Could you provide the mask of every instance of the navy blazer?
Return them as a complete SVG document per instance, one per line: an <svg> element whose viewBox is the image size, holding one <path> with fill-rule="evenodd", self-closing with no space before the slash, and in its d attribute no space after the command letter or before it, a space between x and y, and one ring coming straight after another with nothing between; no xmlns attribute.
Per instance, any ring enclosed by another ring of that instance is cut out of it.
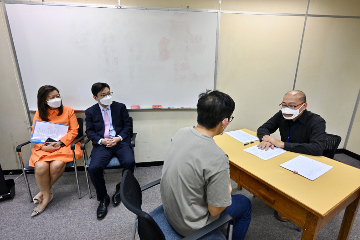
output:
<svg viewBox="0 0 360 240"><path fill-rule="evenodd" d="M131 145L131 137L130 135L132 131L132 123L125 105L121 103L113 101L111 105L110 105L112 121L113 126L116 132L116 136L119 135L124 139L120 143L128 145ZM101 111L98 102L92 106L85 111L86 131L87 137L92 141L93 145L98 144L98 141L102 138L104 138L105 127Z"/></svg>

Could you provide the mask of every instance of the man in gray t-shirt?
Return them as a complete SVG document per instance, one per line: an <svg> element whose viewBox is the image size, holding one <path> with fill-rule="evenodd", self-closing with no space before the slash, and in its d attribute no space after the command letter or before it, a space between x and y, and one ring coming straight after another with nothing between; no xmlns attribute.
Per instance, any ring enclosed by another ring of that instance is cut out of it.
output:
<svg viewBox="0 0 360 240"><path fill-rule="evenodd" d="M231 116L235 108L235 104L231 97L224 93L217 91L210 91L201 94L197 105L198 119L198 126L180 129L172 139L171 146L166 155L162 172L161 188L161 195L166 218L173 228L181 235L186 236L203 227L207 224L226 214L232 215L236 222L234 228L233 239L243 239L245 235L251 219L251 203L247 198L241 195L235 195L231 196L231 188L229 170L229 161L227 156L222 149L218 147L213 139L215 135L222 134L233 118Z"/></svg>

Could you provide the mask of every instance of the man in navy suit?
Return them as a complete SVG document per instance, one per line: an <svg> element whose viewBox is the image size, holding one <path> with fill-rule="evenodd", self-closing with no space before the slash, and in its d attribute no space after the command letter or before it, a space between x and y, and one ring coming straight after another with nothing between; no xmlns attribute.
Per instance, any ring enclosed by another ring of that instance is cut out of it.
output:
<svg viewBox="0 0 360 240"><path fill-rule="evenodd" d="M110 202L110 198L107 192L103 172L104 168L108 165L111 159L115 156L119 161L123 168L123 172L128 169L133 172L135 165L134 156L131 147L131 139L130 135L132 130L132 123L125 105L121 103L112 101L112 93L108 84L99 82L92 85L91 90L94 98L97 103L89 108L85 111L86 119L86 131L87 137L93 142L93 149L91 155L91 160L89 168L89 173L92 181L97 193L97 198L100 203L97 209L97 219L101 220L107 215L107 208ZM117 184L115 193L112 198L114 206L118 206L121 202L120 195L120 183Z"/></svg>

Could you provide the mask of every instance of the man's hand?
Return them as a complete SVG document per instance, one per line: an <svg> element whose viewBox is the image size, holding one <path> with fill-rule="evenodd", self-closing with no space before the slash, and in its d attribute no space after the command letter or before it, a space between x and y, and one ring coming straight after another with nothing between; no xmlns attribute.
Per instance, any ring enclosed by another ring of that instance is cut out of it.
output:
<svg viewBox="0 0 360 240"><path fill-rule="evenodd" d="M233 191L232 187L231 182L229 188L230 186L230 194L232 194L232 189Z"/></svg>
<svg viewBox="0 0 360 240"><path fill-rule="evenodd" d="M112 139L106 139L108 140L106 146L107 147L112 147L116 145L117 145L117 143L121 141L120 137L115 137Z"/></svg>
<svg viewBox="0 0 360 240"><path fill-rule="evenodd" d="M257 147L262 150L266 149L264 150L266 151L271 147L273 149L274 149L274 145L272 143L268 142L267 142L263 140Z"/></svg>
<svg viewBox="0 0 360 240"><path fill-rule="evenodd" d="M41 147L41 150L48 152L53 152L59 149L60 149L60 142L45 142L49 144L47 146L45 145Z"/></svg>
<svg viewBox="0 0 360 240"><path fill-rule="evenodd" d="M105 138L101 140L101 144L107 146L110 142L111 139L109 138Z"/></svg>
<svg viewBox="0 0 360 240"><path fill-rule="evenodd" d="M272 144L272 145L277 147L280 148L284 148L284 142L283 142L272 137L268 135L265 135L262 139L263 142L268 142Z"/></svg>

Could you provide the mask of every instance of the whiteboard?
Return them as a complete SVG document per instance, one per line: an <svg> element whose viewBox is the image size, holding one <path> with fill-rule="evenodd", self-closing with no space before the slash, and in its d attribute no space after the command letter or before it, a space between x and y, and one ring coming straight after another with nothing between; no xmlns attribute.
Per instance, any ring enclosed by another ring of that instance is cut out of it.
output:
<svg viewBox="0 0 360 240"><path fill-rule="evenodd" d="M160 105L164 108L173 107L186 107L195 108L199 94L207 89L214 89L214 79L216 48L217 12L197 12L127 9L62 6L17 4L6 4L6 10L22 77L24 88L30 111L37 110L37 90L44 85L52 85L58 88L63 100L63 104L76 110L84 110L96 103L92 96L91 89L92 84L96 82L107 82L114 93L113 100L125 103L128 109L133 105L138 105L142 108L150 108L156 104Z"/></svg>

